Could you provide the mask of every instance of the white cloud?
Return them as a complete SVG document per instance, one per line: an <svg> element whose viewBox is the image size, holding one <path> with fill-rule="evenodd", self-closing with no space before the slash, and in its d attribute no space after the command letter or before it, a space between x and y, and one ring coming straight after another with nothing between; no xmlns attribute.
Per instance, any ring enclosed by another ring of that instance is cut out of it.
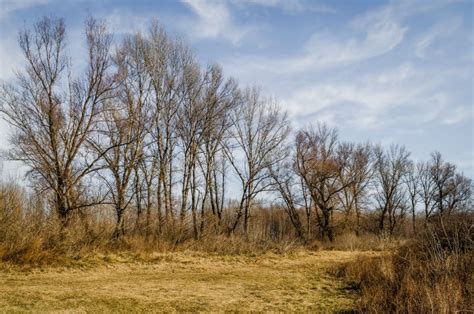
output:
<svg viewBox="0 0 474 314"><path fill-rule="evenodd" d="M286 76L317 71L328 68L341 66L355 63L387 54L395 48L403 41L407 28L403 26L395 19L384 11L378 11L361 20L355 20L351 22L346 32L336 33L329 31L313 33L304 46L303 52L290 57L272 58L256 56L245 56L222 61L227 69L237 77L252 81L258 79L255 75L282 75Z"/></svg>
<svg viewBox="0 0 474 314"><path fill-rule="evenodd" d="M321 34L317 33L312 36L306 45L305 49L307 52L301 67L304 70L307 66L320 67L325 67L344 64L368 59L382 55L387 53L393 49L402 42L405 32L407 28L388 18L377 18L368 25L358 26L349 38L336 38L326 33ZM299 67L298 62L294 62L295 68ZM362 39L358 39L360 33L363 34Z"/></svg>
<svg viewBox="0 0 474 314"><path fill-rule="evenodd" d="M235 45L239 44L245 35L250 29L249 27L241 25L236 25L232 17L226 2L214 0L182 0L186 5L191 8L198 18L195 24L190 27L194 37L202 39L205 38L222 38L230 41Z"/></svg>
<svg viewBox="0 0 474 314"><path fill-rule="evenodd" d="M424 69L408 63L396 67L378 68L372 71L366 70L365 74L353 74L336 78L330 78L301 85L283 99L284 108L297 120L309 120L314 119L326 121L328 117L342 125L363 129L370 129L385 128L397 125L421 125L435 121L444 124L455 124L469 119L469 107L460 102L460 98L455 94L450 93L445 81L451 80L456 81L462 80L464 74L462 69L454 69L450 71L444 71L440 69Z"/></svg>
<svg viewBox="0 0 474 314"><path fill-rule="evenodd" d="M317 12L324 13L333 13L337 11L327 4L319 3L313 0L309 1L299 0L232 0L230 1L238 5L255 5L265 7L281 9L281 10L292 13L297 13L305 11Z"/></svg>
<svg viewBox="0 0 474 314"><path fill-rule="evenodd" d="M150 24L151 21L156 17L153 12L146 13L140 14L135 14L129 10L125 10L116 8L104 15L104 19L105 19L110 30L115 33L124 34L133 34L136 32L144 32Z"/></svg>
<svg viewBox="0 0 474 314"><path fill-rule="evenodd" d="M234 9L241 9L250 6L256 6L280 9L287 12L294 13L300 13L304 11L327 13L334 13L335 11L332 7L312 1L296 0L180 0L194 12L197 18L193 23L183 23L187 32L191 31L193 37L197 39L215 39L219 38L230 41L234 45L240 45L246 36L253 35L259 27L255 25L241 24L237 23L232 14Z"/></svg>

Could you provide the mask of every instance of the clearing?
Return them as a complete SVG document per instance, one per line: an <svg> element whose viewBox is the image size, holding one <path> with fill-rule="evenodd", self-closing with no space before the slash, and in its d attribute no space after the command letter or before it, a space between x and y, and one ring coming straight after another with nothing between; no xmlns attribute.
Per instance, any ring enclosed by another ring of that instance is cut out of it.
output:
<svg viewBox="0 0 474 314"><path fill-rule="evenodd" d="M24 311L89 312L200 311L212 310L217 311L298 311L327 312L346 311L351 309L357 296L345 283L331 275L330 269L340 264L354 259L360 254L376 254L370 253L331 251L321 251L317 252L302 251L280 255L268 253L256 256L236 255L217 255L196 252L156 253L146 259L138 260L126 254L118 255L96 256L93 261L82 266L33 268L29 269L3 266L0 271L0 312Z"/></svg>

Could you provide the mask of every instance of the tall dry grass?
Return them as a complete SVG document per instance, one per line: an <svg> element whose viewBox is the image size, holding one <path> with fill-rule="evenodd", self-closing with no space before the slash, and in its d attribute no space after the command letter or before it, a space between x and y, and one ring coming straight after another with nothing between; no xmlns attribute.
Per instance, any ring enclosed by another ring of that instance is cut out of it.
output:
<svg viewBox="0 0 474 314"><path fill-rule="evenodd" d="M44 199L32 193L26 193L24 189L14 183L0 183L0 261L18 264L37 265L56 263L61 264L93 254L114 251L126 251L135 254L144 255L154 252L166 252L191 250L227 254L256 254L272 251L277 253L286 252L302 246L302 244L295 236L291 225L283 211L263 208L257 211L253 217L250 234L244 235L240 232L230 235L226 233L228 222L232 217L230 208L221 223L217 224L214 217L205 220L205 227L198 240L194 240L190 222L186 221L182 225L179 221L165 225L159 225L157 221L152 220L148 228L144 225L144 221L137 222L133 211L129 211L126 216L125 235L117 240L112 237L115 226L113 212L110 208L98 206L87 209L87 213L76 212L70 219L66 228L62 228L54 213L49 211Z"/></svg>
<svg viewBox="0 0 474 314"><path fill-rule="evenodd" d="M445 220L429 226L415 239L404 245L394 252L377 257L362 257L342 268L340 274L352 283L353 287L358 290L361 296L358 302L358 309L363 312L382 313L447 313L466 312L474 310L474 281L473 226L471 217L454 217L451 221Z"/></svg>

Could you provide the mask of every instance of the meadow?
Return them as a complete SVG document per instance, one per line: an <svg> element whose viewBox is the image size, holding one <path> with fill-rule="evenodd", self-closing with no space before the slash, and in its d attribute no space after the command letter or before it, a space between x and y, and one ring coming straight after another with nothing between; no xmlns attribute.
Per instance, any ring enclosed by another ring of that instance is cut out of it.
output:
<svg viewBox="0 0 474 314"><path fill-rule="evenodd" d="M252 311L337 312L353 310L357 294L346 281L335 276L331 270L345 262L353 261L360 255L374 255L369 253L334 251L313 252L304 250L300 250L289 253L281 254L268 253L255 255L226 255L194 252L164 253L155 253L139 257L129 254L117 254L95 255L65 267L57 266L31 269L3 268L0 277L0 311L5 312L25 311L40 312L124 312L163 311L167 312L224 311Z"/></svg>

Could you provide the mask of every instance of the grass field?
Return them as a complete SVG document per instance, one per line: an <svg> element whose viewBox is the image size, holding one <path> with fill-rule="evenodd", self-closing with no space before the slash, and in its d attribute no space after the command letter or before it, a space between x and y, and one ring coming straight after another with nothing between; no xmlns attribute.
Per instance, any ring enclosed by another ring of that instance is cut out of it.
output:
<svg viewBox="0 0 474 314"><path fill-rule="evenodd" d="M351 252L331 251L310 252L302 251L282 255L270 254L255 256L233 255L211 255L207 253L190 252L153 254L142 259L125 254L121 255L95 256L86 262L78 263L69 267L46 267L29 269L3 266L0 275L0 312L28 311L81 312L204 311L246 311L251 310L333 312L349 310L353 308L354 301L357 297L347 284L334 277L330 270L340 264L355 259L358 254L372 254Z"/></svg>

